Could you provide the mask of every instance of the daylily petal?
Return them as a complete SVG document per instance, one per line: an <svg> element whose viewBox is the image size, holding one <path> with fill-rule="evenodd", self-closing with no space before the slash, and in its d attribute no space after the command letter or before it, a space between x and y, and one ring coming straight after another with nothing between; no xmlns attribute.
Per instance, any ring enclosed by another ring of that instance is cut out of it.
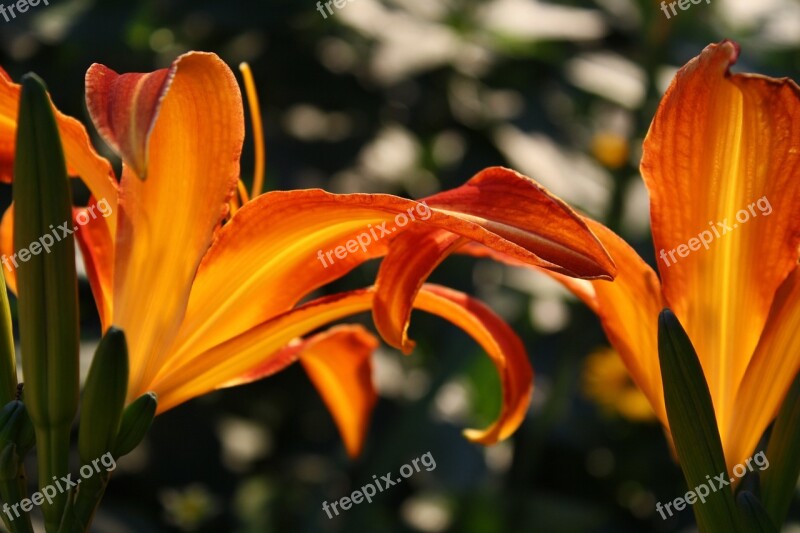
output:
<svg viewBox="0 0 800 533"><path fill-rule="evenodd" d="M603 265L606 274L614 271L614 263L580 217L565 204L528 178L503 167L493 167L484 170L468 181L465 186L429 197L424 201L437 209L469 213L472 218L484 218L487 226L510 241L521 244L538 256L537 260L525 262L566 274L591 278L601 276L599 265ZM412 306L416 293L434 269L465 240L457 235L443 230L433 231L417 225L393 240L387 256L382 262L376 284L378 292L373 313L376 326L386 342L408 353L413 349L413 343L406 337Z"/></svg>
<svg viewBox="0 0 800 533"><path fill-rule="evenodd" d="M377 329L386 343L401 350L406 354L410 354L416 344L408 338L407 332L410 321L411 311L418 292L433 270L454 250L464 244L464 238L444 230L432 230L422 227L409 229L393 240L389 252L382 262L375 284L376 290L375 302L373 308L373 320Z"/></svg>
<svg viewBox="0 0 800 533"><path fill-rule="evenodd" d="M338 196L319 190L266 193L244 205L217 233L197 272L183 323L173 352L165 355L157 365L166 370L181 363L183 358L193 356L242 333L272 317L289 310L300 300L314 290L340 277L373 256L385 254L385 244L379 240L364 249L360 248L324 267L317 254L344 244L353 233L392 218L392 212L415 206L415 202L387 196L376 196L375 202L370 195ZM379 209L383 200L393 206L384 211Z"/></svg>
<svg viewBox="0 0 800 533"><path fill-rule="evenodd" d="M191 52L180 56L170 69L174 72L165 94L159 93L155 122L150 130L147 160L147 180L140 180L132 171L128 160L124 166L121 184L120 213L113 272L113 323L123 329L128 337L137 341L131 345L130 391L139 391L159 369L151 361L167 353L182 320L194 275L220 221L226 213L228 201L239 177L239 163L244 133L242 100L233 73L215 54ZM130 94L115 85L112 73L96 65L87 75L89 108L101 131L107 128L103 118L113 114L118 107L131 105ZM154 100L143 91L161 91L161 84L141 82L135 102L148 102ZM129 136L135 140L141 133L141 116L131 116ZM122 135L121 125L113 119L110 124L116 137ZM130 142L137 147L139 142L127 140L120 145L127 151Z"/></svg>
<svg viewBox="0 0 800 533"><path fill-rule="evenodd" d="M441 208L389 195L371 194L334 195L320 190L309 190L267 193L247 203L220 231L198 271L186 316L176 348L182 354L205 350L291 307L313 290L343 275L365 260L385 254L388 239L382 234L398 235L412 226L395 227L395 217L404 217L407 225L415 213L414 225L444 230L502 251L525 262L588 277L611 277L615 266L601 245L574 213L527 178L507 169L494 168L482 172L461 187L432 197L428 200ZM545 215L526 214L528 209L511 206L505 197L512 194L520 205L530 201L530 211L541 209ZM336 247L344 251L351 239L353 245L341 259L329 255ZM264 299L252 298L253 294L270 296ZM182 356L171 356L172 361L178 361ZM364 237L363 243L356 242L357 237ZM563 260L564 266L550 260Z"/></svg>
<svg viewBox="0 0 800 533"><path fill-rule="evenodd" d="M190 358L183 358L178 364L161 368L154 380L145 386L159 394L159 412L165 411L181 403L227 384L261 365L266 365L271 357L286 357L280 351L297 338L302 337L329 323L367 310L372 300L372 293L366 289L318 299L262 323L245 332ZM135 393L129 397L136 397Z"/></svg>
<svg viewBox="0 0 800 533"><path fill-rule="evenodd" d="M88 279L100 317L103 332L111 325L113 313L112 307L113 299L113 292L114 242L110 230L103 217L93 217L88 215L83 218L89 222L81 225L75 235L80 248ZM75 208L73 212L73 220L76 220L80 213L88 212L86 208ZM96 201L92 197L88 205L94 205Z"/></svg>
<svg viewBox="0 0 800 533"><path fill-rule="evenodd" d="M728 433L722 435L729 469L751 455L763 433L777 414L783 400L800 368L800 318L800 267L796 267L778 291L767 321L767 325L749 365L737 394L734 415Z"/></svg>
<svg viewBox="0 0 800 533"><path fill-rule="evenodd" d="M96 153L90 142L88 135L83 125L78 121L61 113L53 105L69 174L80 176L94 196L99 199L106 198L112 208L112 212L116 210L116 183L110 163ZM13 176L13 163L15 152L17 119L21 86L12 82L9 76L0 68L0 182L11 183ZM113 229L116 222L114 215L106 219Z"/></svg>
<svg viewBox="0 0 800 533"><path fill-rule="evenodd" d="M95 209L95 217L87 214L81 219L89 222L79 225L76 219L80 213L87 213L87 208L73 208L73 225L68 228L79 228L74 234L80 246L87 274L104 330L111 324L111 289L113 266L114 247L106 217L98 216ZM0 258L7 258L2 261L6 284L9 290L16 295L16 268L14 264L13 221L14 206L13 202L4 214L0 223ZM90 198L89 205L96 205L94 198ZM57 235L62 233L61 228L56 228Z"/></svg>
<svg viewBox="0 0 800 533"><path fill-rule="evenodd" d="M561 200L553 195L533 180L515 171L501 167L489 167L476 174L465 185L430 196L425 199L426 204L444 213L462 213L460 218L478 223L489 231L509 242L493 242L487 243L493 248L523 260L570 276L591 279L612 279L616 266L595 236L591 234L582 218ZM519 254L516 247L528 250L529 254ZM468 237L454 228L444 228Z"/></svg>
<svg viewBox="0 0 800 533"><path fill-rule="evenodd" d="M357 457L361 452L377 396L372 378L371 356L379 344L376 338L361 326L339 326L309 339L300 357L301 362L332 415L336 423L350 457Z"/></svg>
<svg viewBox="0 0 800 533"><path fill-rule="evenodd" d="M327 331L313 336L306 340L297 339L275 354L268 357L261 363L238 378L224 384L218 388L235 386L258 380L276 373L299 359L332 414L349 455L354 458L360 454L377 396L372 380L371 355L379 343L374 336L358 325L335 326Z"/></svg>
<svg viewBox="0 0 800 533"><path fill-rule="evenodd" d="M499 416L491 426L482 430L469 429L464 431L465 436L471 441L489 445L505 439L511 435L523 421L529 405L532 392L533 372L524 347L519 338L507 324L482 303L462 293L444 287L428 284L418 295L415 307L446 318L471 335L486 351L498 371L503 391L503 402Z"/></svg>
<svg viewBox="0 0 800 533"><path fill-rule="evenodd" d="M90 142L87 132L81 123L55 110L56 117L69 174L80 176L94 197L100 199L105 199L110 209L110 215L93 221L93 226L104 229L97 229L112 235L116 228L117 212L117 186L110 163L97 154ZM17 118L20 94L20 85L13 83L8 75L0 68L0 182L11 182L13 175L13 162L15 155ZM7 258L11 258L14 252L13 239L13 205L4 214L0 231L0 247ZM10 259L4 272L8 288L14 293L16 290L16 278L13 263ZM110 253L110 246L105 253Z"/></svg>
<svg viewBox="0 0 800 533"><path fill-rule="evenodd" d="M15 155L16 126L19 103L19 85L14 84L8 74L0 67L0 182L9 183L13 180L13 162Z"/></svg>
<svg viewBox="0 0 800 533"><path fill-rule="evenodd" d="M121 156L123 160L142 179L146 179L150 136L155 125L161 103L168 91L178 65L178 60L169 67L149 73L127 73L121 75L101 64L93 64L87 71L85 78L87 108L92 119L99 132L110 146Z"/></svg>
<svg viewBox="0 0 800 533"><path fill-rule="evenodd" d="M271 319L192 358L184 360L181 365L160 373L149 387L159 393L159 409L163 411L216 388L265 360L263 354L278 354L280 349L292 340L329 323L371 309L375 290L367 289L318 299ZM503 406L497 421L484 431L468 430L467 437L478 442L489 444L507 437L519 426L527 409L532 388L532 370L521 342L508 325L483 305L461 293L433 285L425 285L419 295L414 307L439 315L464 329L488 352L499 372L503 391Z"/></svg>
<svg viewBox="0 0 800 533"><path fill-rule="evenodd" d="M614 281L576 279L537 267L533 267L483 248L471 246L462 248L461 252L480 257L487 257L515 266L526 266L554 278L586 303L599 317L607 337L625 364L633 380L646 396L663 426L668 427L658 358L657 335L657 316L664 306L658 279L655 273L626 242L605 226L587 218L586 223L604 246L617 266L617 273Z"/></svg>
<svg viewBox="0 0 800 533"><path fill-rule="evenodd" d="M13 203L5 212L0 223L0 253L2 257L12 257L14 253L13 232ZM10 260L3 263L4 267L3 271L7 288L16 295L16 270Z"/></svg>
<svg viewBox="0 0 800 533"><path fill-rule="evenodd" d="M625 241L605 226L587 218L586 223L604 245L619 268L614 282L598 281L584 282L542 270L546 274L558 280L580 297L584 297L583 288L575 287L579 283L591 283L594 293L590 307L594 306L608 339L617 351L631 374L632 378L649 399L657 416L667 426L666 411L663 399L663 390L658 355L657 333L658 315L664 307L660 284L655 273Z"/></svg>
<svg viewBox="0 0 800 533"><path fill-rule="evenodd" d="M708 380L722 436L729 433L735 395L765 325L776 290L797 264L800 229L800 90L794 82L751 75L729 74L729 68L737 59L739 47L730 41L709 46L679 71L660 105L645 142L641 169L651 197L652 226L666 300L684 325L696 349ZM710 243L706 251L699 241L700 233ZM665 258L672 251L674 261Z"/></svg>

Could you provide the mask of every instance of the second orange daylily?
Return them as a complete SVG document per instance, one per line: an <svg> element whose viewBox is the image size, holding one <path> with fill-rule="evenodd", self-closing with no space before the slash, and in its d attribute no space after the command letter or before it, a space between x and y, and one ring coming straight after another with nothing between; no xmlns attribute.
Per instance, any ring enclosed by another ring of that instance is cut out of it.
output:
<svg viewBox="0 0 800 533"><path fill-rule="evenodd" d="M484 347L500 373L504 402L497 421L487 429L466 432L472 440L488 444L507 437L522 421L530 399L532 372L522 343L503 321L470 296L423 282L433 267L464 242L474 242L522 262L571 276L610 279L616 269L604 248L578 215L526 177L501 167L484 170L461 187L424 199L432 215L323 269L317 259L317 250L339 246L371 224L376 226L423 204L381 193L337 195L318 190L276 191L257 196L230 215L228 208L237 188L244 130L241 94L231 70L214 54L192 52L179 57L170 68L147 74L118 74L105 67L93 64L86 76L88 110L99 132L124 161L118 184L107 162L94 153L82 128L69 118L59 117L69 168L86 182L95 200L106 198L115 211L109 218L94 218L77 233L104 329L113 324L125 330L130 346L129 401L148 390L158 392L161 412L209 391L262 378L299 359L331 410L350 454L359 452L375 396L370 377L369 360L377 341L360 326L342 325L314 335L320 327L372 308L380 332L389 343L409 351L412 345L405 334L412 307L440 315L464 329ZM385 255L376 286L298 304L315 290L340 277L368 259ZM2 154L8 161L8 148L13 146L16 86L4 75L0 90ZM3 235L7 235L11 217L5 216ZM7 237L1 242L6 250L12 245Z"/></svg>
<svg viewBox="0 0 800 533"><path fill-rule="evenodd" d="M779 408L800 366L800 209L800 89L792 80L728 72L740 53L737 44L727 41L711 45L679 71L662 100L645 141L641 170L650 194L651 221L660 277L622 239L600 223L586 219L620 268L614 283L585 281L554 275L588 304L599 316L608 337L664 426L668 427L657 348L657 316L664 307L670 307L680 319L698 354L710 389L728 468L749 457ZM713 237L706 250L697 236L706 230L705 240ZM499 257L494 252L473 248L471 252Z"/></svg>

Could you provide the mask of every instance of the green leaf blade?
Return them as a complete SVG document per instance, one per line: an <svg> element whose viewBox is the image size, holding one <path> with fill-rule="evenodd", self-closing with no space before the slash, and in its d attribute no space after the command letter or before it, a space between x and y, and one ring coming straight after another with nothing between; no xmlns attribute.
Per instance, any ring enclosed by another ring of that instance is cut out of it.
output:
<svg viewBox="0 0 800 533"><path fill-rule="evenodd" d="M668 418L677 453L689 490L709 482L708 477L728 473L711 397L701 364L689 339L677 318L668 308L660 313L658 334L659 358ZM732 491L727 487L721 487L709 494L704 503L697 502L693 507L700 532L727 533L733 531L741 531Z"/></svg>

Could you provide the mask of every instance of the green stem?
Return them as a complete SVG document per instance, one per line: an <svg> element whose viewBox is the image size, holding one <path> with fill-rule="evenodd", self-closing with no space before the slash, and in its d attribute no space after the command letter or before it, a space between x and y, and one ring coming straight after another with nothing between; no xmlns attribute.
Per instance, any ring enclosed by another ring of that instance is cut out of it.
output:
<svg viewBox="0 0 800 533"><path fill-rule="evenodd" d="M2 520L8 530L12 533L33 533L33 530L29 513L21 510L18 505L16 510L20 515L16 515L12 507L26 497L26 485L25 481L26 477L24 466L20 463L15 478L11 479L0 479L0 494L8 506L8 511L2 513Z"/></svg>
<svg viewBox="0 0 800 533"><path fill-rule="evenodd" d="M53 484L69 474L70 425L64 425L45 428L36 428L36 435L38 455L39 486L40 490L49 485ZM53 499L52 503L44 502L42 508L45 520L45 529L49 532L57 531L61 522L68 493L59 491Z"/></svg>
<svg viewBox="0 0 800 533"><path fill-rule="evenodd" d="M77 493L73 510L74 515L78 522L84 529L84 531L88 531L94 516L96 510L103 497L110 478L110 472L101 472L88 478L84 478Z"/></svg>

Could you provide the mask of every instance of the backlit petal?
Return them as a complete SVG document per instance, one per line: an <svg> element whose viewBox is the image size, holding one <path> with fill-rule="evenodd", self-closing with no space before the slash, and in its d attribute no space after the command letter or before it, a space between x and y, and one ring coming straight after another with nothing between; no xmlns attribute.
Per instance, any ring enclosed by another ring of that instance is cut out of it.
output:
<svg viewBox="0 0 800 533"><path fill-rule="evenodd" d="M645 142L642 172L651 197L652 228L666 300L686 328L701 361L708 380L722 434L730 432L735 395L764 327L777 289L797 263L800 230L800 91L794 81L728 73L738 54L738 46L728 41L710 46L680 70L662 100Z"/></svg>
<svg viewBox="0 0 800 533"><path fill-rule="evenodd" d="M247 203L221 230L199 269L176 350L180 352L176 360L190 352L204 350L240 333L274 315L286 311L313 290L343 275L365 260L383 255L390 238L414 227L427 227L430 231L443 230L504 252L520 260L571 274L592 277L611 277L615 267L602 246L574 213L527 178L507 169L494 168L483 171L462 186L429 198L430 205L389 195L373 194L334 195L320 190L308 190L267 193Z"/></svg>
<svg viewBox="0 0 800 533"><path fill-rule="evenodd" d="M113 292L114 242L105 218L101 216L91 216L85 214L83 218L89 222L81 225L75 235L80 248L87 275L99 314L103 331L111 325L112 316ZM87 213L87 208L75 208L73 212L73 219L77 220L79 213ZM96 204L93 197L89 202L90 206Z"/></svg>
<svg viewBox="0 0 800 533"><path fill-rule="evenodd" d="M562 202L528 178L508 169L500 167L491 167L479 173L464 186L429 197L425 201L437 209L469 213L471 217L485 219L485 225L507 240L521 245L538 256L536 260L521 258L526 262L565 274L590 278L601 277L601 268L605 268L604 274L614 271L614 263L580 217ZM399 235L391 244L388 255L382 262L376 284L378 292L373 313L376 325L386 342L408 353L414 347L406 333L414 299L419 288L438 265L465 240L458 235L442 230L432 231L421 225ZM491 243L495 249L502 249L503 242Z"/></svg>
<svg viewBox="0 0 800 533"><path fill-rule="evenodd" d="M15 252L13 240L13 203L5 212L0 223L0 251L1 257L11 258ZM3 261L3 271L7 288L16 295L16 270L13 264L10 260Z"/></svg>
<svg viewBox="0 0 800 533"><path fill-rule="evenodd" d="M464 243L464 238L444 230L432 230L422 227L408 230L393 240L389 252L381 264L376 282L376 295L373 310L373 320L383 339L389 344L408 354L413 350L414 342L409 339L407 333L412 309L417 293L434 269L454 250Z"/></svg>
<svg viewBox="0 0 800 533"><path fill-rule="evenodd" d="M524 261L575 277L586 278L613 279L615 265L595 236L591 234L582 218L565 203L528 177L503 167L491 167L481 171L469 180L465 185L425 198L425 202L431 207L443 212L463 213L462 218L479 223L489 231L508 242L490 242L490 247L519 258ZM517 247L527 250L529 254L519 254Z"/></svg>
<svg viewBox="0 0 800 533"><path fill-rule="evenodd" d="M169 68L162 69L149 73L133 73L119 74L103 65L93 64L88 70L85 77L87 109L96 127L105 140L134 172L142 179L146 179L150 136L155 125L161 103L168 90L177 69L178 60Z"/></svg>
<svg viewBox="0 0 800 533"><path fill-rule="evenodd" d="M750 363L737 395L733 421L727 435L722 436L726 451L726 458L729 468L750 457L763 433L776 415L793 380L800 370L800 274L800 267L797 267L779 289L769 316L766 327Z"/></svg>
<svg viewBox="0 0 800 533"><path fill-rule="evenodd" d="M98 155L92 146L85 128L80 122L61 113L53 105L69 174L75 176L80 176L94 196L99 199L106 198L112 208L112 215L105 221L114 229L116 222L116 204L117 198L116 183L110 163L105 159ZM17 119L20 94L20 85L12 82L9 76L0 68L0 182L10 183L12 181L13 163L15 152Z"/></svg>
<svg viewBox="0 0 800 533"><path fill-rule="evenodd" d="M13 176L13 163L15 151L16 127L20 93L19 85L13 83L6 72L0 67L0 182L11 183Z"/></svg>
<svg viewBox="0 0 800 533"><path fill-rule="evenodd" d="M372 378L371 356L379 344L376 338L361 326L340 326L308 339L299 359L335 420L349 455L354 458L360 454L377 397Z"/></svg>
<svg viewBox="0 0 800 533"><path fill-rule="evenodd" d="M279 354L282 347L291 341L329 323L371 309L375 290L368 289L340 294L315 300L265 322L196 356L182 360L180 365L159 374L149 388L159 393L159 410L163 411L216 388L265 361L264 354ZM437 286L427 285L419 293L415 307L443 317L465 330L487 351L499 372L503 391L503 406L497 421L484 431L470 430L465 434L471 439L488 445L510 435L520 424L528 407L532 386L532 371L521 341L503 321L480 303L463 294Z"/></svg>
<svg viewBox="0 0 800 533"><path fill-rule="evenodd" d="M489 257L513 266L532 268L557 280L587 304L599 317L607 337L618 353L636 384L644 393L664 427L668 426L664 404L657 345L657 316L664 306L658 279L655 273L624 240L603 225L590 219L586 219L588 226L600 240L618 267L614 282L576 279L537 267L533 267L481 247L469 246L462 248L460 252L480 257Z"/></svg>
<svg viewBox="0 0 800 533"><path fill-rule="evenodd" d="M299 359L332 414L349 455L354 458L360 454L377 396L372 380L371 356L379 342L360 325L342 325L313 336L306 340L297 339L244 374L220 387L231 387L267 377L283 369Z"/></svg>
<svg viewBox="0 0 800 533"><path fill-rule="evenodd" d="M519 338L507 324L482 303L464 294L444 287L433 285L426 285L424 290L419 292L415 307L443 317L450 321L471 335L486 351L498 371L503 391L503 402L499 416L491 426L483 430L469 429L464 432L465 436L472 441L488 445L508 438L522 423L528 408L532 392L533 372L524 347Z"/></svg>
<svg viewBox="0 0 800 533"><path fill-rule="evenodd" d="M125 330L127 338L136 340L131 345L130 391L138 391L158 370L155 362L168 351L181 323L196 270L211 241L214 231L227 211L227 204L239 176L239 162L244 132L241 95L231 70L214 54L191 52L179 57L173 65L174 74L165 94L161 95L154 124L149 132L146 181L139 179L128 164L124 164L121 185L120 212L113 271L113 323ZM103 129L101 104L110 107L104 114L113 116L116 107L131 105L128 91L112 92L101 97L102 88L114 86L107 79L88 92L93 117ZM137 101L151 101L140 92L161 90L157 84L142 83ZM108 73L95 66L87 77L91 81L98 72ZM128 125L132 128L142 128L139 116ZM138 132L129 134L137 139Z"/></svg>

